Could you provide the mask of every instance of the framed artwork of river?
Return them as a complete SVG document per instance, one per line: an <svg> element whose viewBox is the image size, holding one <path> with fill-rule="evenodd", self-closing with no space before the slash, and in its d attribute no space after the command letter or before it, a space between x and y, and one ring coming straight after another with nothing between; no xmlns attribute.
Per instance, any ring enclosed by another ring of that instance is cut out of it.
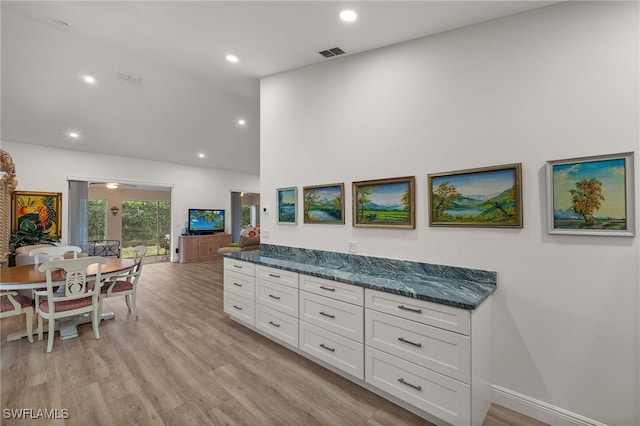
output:
<svg viewBox="0 0 640 426"><path fill-rule="evenodd" d="M501 227L523 228L521 179L521 163L470 169L428 175L429 203L429 226Z"/></svg>
<svg viewBox="0 0 640 426"><path fill-rule="evenodd" d="M344 183L337 184L309 186L303 187L303 204L304 202L303 217L304 223L345 224L344 211Z"/></svg>

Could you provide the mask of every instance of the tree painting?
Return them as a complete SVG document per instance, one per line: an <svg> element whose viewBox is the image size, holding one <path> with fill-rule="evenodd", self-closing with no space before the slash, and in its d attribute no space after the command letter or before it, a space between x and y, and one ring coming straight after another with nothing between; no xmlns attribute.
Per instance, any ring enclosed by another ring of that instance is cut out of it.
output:
<svg viewBox="0 0 640 426"><path fill-rule="evenodd" d="M353 182L353 218L354 226L375 227L414 228L414 195L415 177L409 177Z"/></svg>
<svg viewBox="0 0 640 426"><path fill-rule="evenodd" d="M553 218L551 232L558 230L603 230L626 231L628 223L627 213L626 162L624 157L610 158L598 157L569 161L550 162L549 169L550 176L551 206Z"/></svg>
<svg viewBox="0 0 640 426"><path fill-rule="evenodd" d="M521 163L508 165L474 169L445 173L429 175L430 197L430 225L435 226L453 225L499 227L522 227L521 174Z"/></svg>
<svg viewBox="0 0 640 426"><path fill-rule="evenodd" d="M344 189L344 184L337 184L339 185L303 187L303 218L305 223L344 223L343 195Z"/></svg>
<svg viewBox="0 0 640 426"><path fill-rule="evenodd" d="M436 191L438 197L436 205L434 211L435 218L438 219L440 218L443 211L453 209L455 201L462 196L455 186L450 183L450 181L446 181L439 185Z"/></svg>
<svg viewBox="0 0 640 426"><path fill-rule="evenodd" d="M587 224L594 224L594 219L593 215L595 211L599 210L601 206L601 202L606 200L602 194L602 182L594 178L590 179L582 179L574 184L576 188L569 191L572 196L572 201L571 210L582 217Z"/></svg>

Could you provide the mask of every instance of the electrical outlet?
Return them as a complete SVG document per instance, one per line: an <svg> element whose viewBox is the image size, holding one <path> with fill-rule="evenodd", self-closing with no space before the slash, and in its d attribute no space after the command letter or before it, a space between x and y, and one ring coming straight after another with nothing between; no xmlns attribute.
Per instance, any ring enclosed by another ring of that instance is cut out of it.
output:
<svg viewBox="0 0 640 426"><path fill-rule="evenodd" d="M358 249L358 245L357 241L348 241L348 252L351 253L357 253Z"/></svg>
<svg viewBox="0 0 640 426"><path fill-rule="evenodd" d="M262 239L267 240L271 239L270 238L270 230L263 230L262 229L261 234Z"/></svg>

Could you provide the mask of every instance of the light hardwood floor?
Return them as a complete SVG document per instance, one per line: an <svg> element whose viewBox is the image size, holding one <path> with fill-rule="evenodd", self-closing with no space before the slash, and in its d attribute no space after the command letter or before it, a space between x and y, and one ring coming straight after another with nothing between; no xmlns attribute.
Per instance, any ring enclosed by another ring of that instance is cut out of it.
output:
<svg viewBox="0 0 640 426"><path fill-rule="evenodd" d="M60 342L57 335L52 353L46 355L46 339L30 344L27 339L5 343L7 334L24 327L23 319L16 317L3 320L0 326L1 384L0 393L3 425L236 425L426 425L430 423L234 322L223 311L222 260L189 264L165 263L145 265L139 282L138 305L140 316L137 320L128 312L123 298L106 300L103 310L115 312L117 318L100 323L101 340L94 340L90 323L79 327L79 338ZM493 404L485 420L484 426L539 426L544 424ZM45 414L39 411L57 409L53 414L67 419L11 419L6 409L31 409L30 418Z"/></svg>

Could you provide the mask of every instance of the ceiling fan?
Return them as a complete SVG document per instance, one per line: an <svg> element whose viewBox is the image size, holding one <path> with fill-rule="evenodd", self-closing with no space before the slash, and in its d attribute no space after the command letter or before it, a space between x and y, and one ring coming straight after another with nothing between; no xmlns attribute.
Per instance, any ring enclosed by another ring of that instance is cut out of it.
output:
<svg viewBox="0 0 640 426"><path fill-rule="evenodd" d="M89 182L89 185L93 186L104 187L109 188L107 189L128 188L137 188L137 185L125 183L117 182Z"/></svg>

